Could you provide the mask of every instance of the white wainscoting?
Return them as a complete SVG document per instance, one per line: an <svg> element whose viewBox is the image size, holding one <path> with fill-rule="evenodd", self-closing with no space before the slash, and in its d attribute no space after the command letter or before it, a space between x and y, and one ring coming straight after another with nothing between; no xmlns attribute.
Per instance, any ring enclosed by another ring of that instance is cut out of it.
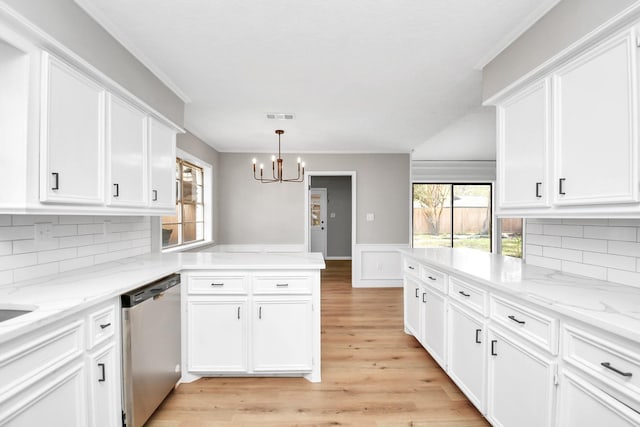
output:
<svg viewBox="0 0 640 427"><path fill-rule="evenodd" d="M401 256L397 249L408 248L409 244L355 244L352 269L352 279L353 287L402 287L403 283L402 279Z"/></svg>

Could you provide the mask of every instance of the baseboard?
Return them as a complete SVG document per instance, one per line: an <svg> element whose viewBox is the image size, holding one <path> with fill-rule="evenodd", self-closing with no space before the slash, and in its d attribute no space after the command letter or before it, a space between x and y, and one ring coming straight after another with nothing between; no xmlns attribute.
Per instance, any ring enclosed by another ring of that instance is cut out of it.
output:
<svg viewBox="0 0 640 427"><path fill-rule="evenodd" d="M352 257L348 256L349 257L343 256L344 257L338 256L328 256L324 259L327 260L352 260Z"/></svg>

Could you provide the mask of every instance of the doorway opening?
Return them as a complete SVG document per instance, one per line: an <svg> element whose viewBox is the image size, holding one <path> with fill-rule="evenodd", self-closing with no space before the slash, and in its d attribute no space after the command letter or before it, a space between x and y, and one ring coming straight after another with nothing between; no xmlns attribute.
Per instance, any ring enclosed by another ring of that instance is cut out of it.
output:
<svg viewBox="0 0 640 427"><path fill-rule="evenodd" d="M309 252L323 252L325 260L351 260L353 255L356 242L356 171L319 171L317 172L306 172L305 177L305 246ZM322 233L326 235L326 243L323 251L317 246L323 244L322 240L318 243L316 236L323 240ZM326 204L323 206L321 189L326 189Z"/></svg>

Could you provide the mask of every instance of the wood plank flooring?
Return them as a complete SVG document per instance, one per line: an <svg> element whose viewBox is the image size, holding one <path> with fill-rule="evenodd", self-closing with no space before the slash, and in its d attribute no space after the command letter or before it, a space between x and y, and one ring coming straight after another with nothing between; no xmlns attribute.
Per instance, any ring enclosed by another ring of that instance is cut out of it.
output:
<svg viewBox="0 0 640 427"><path fill-rule="evenodd" d="M296 425L305 426L385 426L472 427L489 425L417 341L403 332L402 290L398 288L356 289L351 288L351 261L328 261L322 276L322 382L314 384L300 378L205 378L190 384L183 384L168 397L146 425L153 427L193 427L241 425L280 426Z"/></svg>

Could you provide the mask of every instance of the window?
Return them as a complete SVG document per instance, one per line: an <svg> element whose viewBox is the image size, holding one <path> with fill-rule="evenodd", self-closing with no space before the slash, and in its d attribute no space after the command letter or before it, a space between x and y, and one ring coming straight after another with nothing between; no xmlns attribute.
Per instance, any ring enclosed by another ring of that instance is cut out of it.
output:
<svg viewBox="0 0 640 427"><path fill-rule="evenodd" d="M507 256L522 258L523 234L523 218L501 218L500 223L501 249L501 254Z"/></svg>
<svg viewBox="0 0 640 427"><path fill-rule="evenodd" d="M199 242L205 240L205 172L203 168L181 158L176 158L176 215L162 217L162 245L163 249Z"/></svg>
<svg viewBox="0 0 640 427"><path fill-rule="evenodd" d="M492 248L492 205L491 184L434 184L414 183L413 188L413 247L466 247L491 252Z"/></svg>

